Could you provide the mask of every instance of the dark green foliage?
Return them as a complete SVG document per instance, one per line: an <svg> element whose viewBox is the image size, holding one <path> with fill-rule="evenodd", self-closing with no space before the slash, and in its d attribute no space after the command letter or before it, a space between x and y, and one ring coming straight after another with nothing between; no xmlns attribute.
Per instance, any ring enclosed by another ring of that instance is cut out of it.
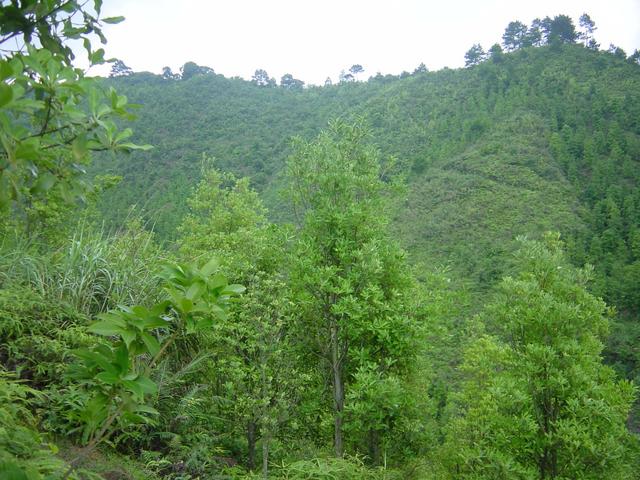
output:
<svg viewBox="0 0 640 480"><path fill-rule="evenodd" d="M566 43L574 43L578 36L571 18L566 15L559 15L550 20L547 18L543 21L548 25L547 36L547 42L551 45Z"/></svg>
<svg viewBox="0 0 640 480"><path fill-rule="evenodd" d="M465 54L465 66L471 66L476 65L482 62L486 58L486 54L480 44L474 44Z"/></svg>
<svg viewBox="0 0 640 480"><path fill-rule="evenodd" d="M265 70L261 69L257 69L254 74L252 78L252 82L256 85L262 87L273 87L277 84L274 78L270 78L268 74Z"/></svg>
<svg viewBox="0 0 640 480"><path fill-rule="evenodd" d="M38 480L48 478L60 478L67 468L65 464L60 458L56 457L57 447L51 443L46 444L46 440L38 431L36 418L33 414L31 408L35 400L42 397L39 392L17 381L0 366L0 478L11 480Z"/></svg>
<svg viewBox="0 0 640 480"><path fill-rule="evenodd" d="M180 77L183 80L188 80L195 76L200 75L212 74L215 72L209 67L197 65L197 64L193 62L186 62L180 69L181 72ZM170 77L170 70L163 73L163 78L174 78L176 76Z"/></svg>
<svg viewBox="0 0 640 480"><path fill-rule="evenodd" d="M290 74L286 74L281 78L280 85L281 87L292 90L299 90L303 88L304 82L300 80L296 79Z"/></svg>
<svg viewBox="0 0 640 480"><path fill-rule="evenodd" d="M10 370L15 372L20 379L29 380L32 386L48 387L52 384L59 384L70 358L70 350L93 342L84 330L89 319L64 302L56 302L25 286L14 287L0 290L0 363Z"/></svg>
<svg viewBox="0 0 640 480"><path fill-rule="evenodd" d="M342 111L366 113L382 152L391 153L412 165L411 190L416 200L410 204L412 223L398 222L411 253L420 259L428 258L422 246L433 199L421 193L444 167L451 175L463 169L470 183L457 176L437 191L447 195L436 204L445 211L458 208L459 190L475 205L475 197L489 194L483 184L491 179L497 188L514 190L509 196L493 194L489 200L503 200L522 212L510 215L516 230L498 228L498 221L492 222L493 212L509 214L505 209L482 210L490 222L480 230L464 223L454 231L462 238L471 230L495 245L507 243L515 234L541 230L536 224L570 233L581 229L587 218L582 194L591 178L602 185L615 184L624 162L604 176L602 152L608 151L608 123L615 118L634 139L639 99L631 93L637 90L637 75L631 65L616 61L607 55L573 47L556 54L547 49L522 49L510 56L496 54L496 63L483 62L481 69L466 72L446 71L422 74L385 84L374 81L312 89L289 96L279 89L253 89L244 82L215 76L198 78L198 86L133 77L120 82L134 100L143 103L138 130L161 145L153 154L127 160L126 170L105 159L102 168L126 174L124 181L109 194L109 216L126 211L125 205L135 198L154 220L161 233L168 236L186 208L184 194L192 177L197 177L199 153L205 151L217 157L219 167L252 177L253 184L262 192L273 217L288 217L285 206L274 193L283 158L289 150L285 140L293 134L314 135L328 119ZM439 235L429 248L443 246L446 250L435 259L467 266L476 271L472 258L446 253L461 242ZM511 158L538 179L538 186L527 184L524 198L516 182L503 177L504 168L511 169ZM571 133L573 146L565 152L553 146L552 133L559 133L566 124L564 139ZM495 156L493 174L481 173L466 160L475 158L483 170L485 155ZM625 171L633 175L634 152L630 154ZM579 138L584 142L597 140L600 144L578 149ZM465 222L462 216L445 214L449 220ZM604 195L603 186L589 187L597 195ZM197 123L187 132L179 129L179 125ZM464 97L457 101L453 91L465 91ZM537 195L541 203L531 202L531 195ZM209 132L197 138L191 132ZM555 212L567 213L561 221ZM157 217L151 211L162 209ZM542 210L552 215L534 213Z"/></svg>
<svg viewBox="0 0 640 480"><path fill-rule="evenodd" d="M528 37L528 29L526 25L519 21L515 21L508 24L502 37L504 48L508 51L512 51L525 46L531 45L534 39Z"/></svg>
<svg viewBox="0 0 640 480"><path fill-rule="evenodd" d="M133 74L133 70L125 64L120 60L116 60L112 66L111 71L109 75L110 78L122 76L128 76Z"/></svg>

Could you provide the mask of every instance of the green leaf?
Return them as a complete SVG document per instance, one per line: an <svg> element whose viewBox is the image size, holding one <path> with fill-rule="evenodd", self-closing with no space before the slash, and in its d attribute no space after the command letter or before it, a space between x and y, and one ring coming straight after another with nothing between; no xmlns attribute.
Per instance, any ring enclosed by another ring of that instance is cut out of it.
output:
<svg viewBox="0 0 640 480"><path fill-rule="evenodd" d="M166 313L167 309L171 306L171 302L167 300L165 300L151 307L149 311L151 315L158 316L162 315L162 314Z"/></svg>
<svg viewBox="0 0 640 480"><path fill-rule="evenodd" d="M120 332L120 335L122 339L127 347L128 348L130 348L131 344L135 341L136 337L136 333L132 331L128 330L124 330Z"/></svg>
<svg viewBox="0 0 640 480"><path fill-rule="evenodd" d="M120 379L119 376L113 373L108 372L104 371L99 373L95 376L96 379L102 382L110 385L114 385L120 383Z"/></svg>
<svg viewBox="0 0 640 480"><path fill-rule="evenodd" d="M243 285L237 284L232 284L225 287L222 292L224 294L234 294L238 295L243 293L247 290L246 289Z"/></svg>
<svg viewBox="0 0 640 480"><path fill-rule="evenodd" d="M207 316L208 317L199 318L195 324L195 331L199 332L203 332L212 328L214 324L213 317Z"/></svg>
<svg viewBox="0 0 640 480"><path fill-rule="evenodd" d="M15 157L25 160L29 160L35 162L41 161L43 153L40 149L40 142L38 138L31 138L26 140L25 140L18 143L15 152Z"/></svg>
<svg viewBox="0 0 640 480"><path fill-rule="evenodd" d="M141 386L134 380L123 380L122 383L125 389L133 394L137 397L141 399L144 397L144 392Z"/></svg>
<svg viewBox="0 0 640 480"><path fill-rule="evenodd" d="M160 345L156 338L146 332L141 332L140 336L148 351L151 356L154 357L156 356L160 349Z"/></svg>
<svg viewBox="0 0 640 480"><path fill-rule="evenodd" d="M196 281L189 287L185 295L189 300L195 300L201 297L204 292L206 288L202 281Z"/></svg>
<svg viewBox="0 0 640 480"><path fill-rule="evenodd" d="M74 351L73 354L84 361L87 366L91 368L95 365L104 371L117 375L118 372L116 367L111 362L113 358L113 353L106 345L98 345L94 350L80 349Z"/></svg>
<svg viewBox="0 0 640 480"><path fill-rule="evenodd" d="M105 52L103 48L101 48L89 54L89 60L92 65L101 64L105 62L104 56Z"/></svg>
<svg viewBox="0 0 640 480"><path fill-rule="evenodd" d="M182 298L179 304L175 306L180 309L182 312L187 313L191 312L193 308L193 303L190 299L186 298Z"/></svg>
<svg viewBox="0 0 640 480"><path fill-rule="evenodd" d="M130 150L132 151L137 150L142 151L146 151L150 150L154 148L152 145L144 144L146 145L140 145L128 142L129 143L121 143L117 145L118 149L125 150Z"/></svg>
<svg viewBox="0 0 640 480"><path fill-rule="evenodd" d="M4 60L0 60L0 81L3 81L10 77L14 75L14 71L12 67L8 61ZM7 86L9 85L5 84L3 85Z"/></svg>
<svg viewBox="0 0 640 480"><path fill-rule="evenodd" d="M169 322L160 317L156 316L149 316L144 320L143 325L145 330L152 330L158 328L166 328L170 326Z"/></svg>
<svg viewBox="0 0 640 480"><path fill-rule="evenodd" d="M123 415L123 420L130 424L150 424L154 423L152 419L147 416L141 415L131 412L125 412Z"/></svg>
<svg viewBox="0 0 640 480"><path fill-rule="evenodd" d="M224 309L218 305L214 304L209 306L209 310L212 314L217 316L219 318L224 320L225 319L227 315Z"/></svg>
<svg viewBox="0 0 640 480"><path fill-rule="evenodd" d="M147 377L141 376L135 380L135 383L140 386L140 387L145 394L153 394L157 392L157 384Z"/></svg>
<svg viewBox="0 0 640 480"><path fill-rule="evenodd" d="M109 336L120 335L122 332L127 330L127 325L125 321L113 314L108 313L100 316L103 320L90 325L87 329L90 332L98 335Z"/></svg>
<svg viewBox="0 0 640 480"><path fill-rule="evenodd" d="M114 141L115 143L119 143L123 140L132 136L133 132L131 128L126 128L120 132L116 135Z"/></svg>
<svg viewBox="0 0 640 480"><path fill-rule="evenodd" d="M45 172L39 176L32 188L31 187L30 191L35 194L41 194L46 192L51 189L57 180L55 176L49 172Z"/></svg>
<svg viewBox="0 0 640 480"><path fill-rule="evenodd" d="M142 404L135 407L134 412L138 412L147 413L153 415L159 415L159 412L154 408L150 406L143 404Z"/></svg>
<svg viewBox="0 0 640 480"><path fill-rule="evenodd" d="M209 287L212 289L215 289L226 286L228 282L227 278L223 275L219 273L212 277L209 283Z"/></svg>
<svg viewBox="0 0 640 480"><path fill-rule="evenodd" d="M129 352L127 346L123 343L116 351L116 357L115 355L116 364L120 371L120 376L126 375L129 370Z"/></svg>
<svg viewBox="0 0 640 480"><path fill-rule="evenodd" d="M12 87L4 83L0 83L0 108L1 108L10 103L13 98L13 91Z"/></svg>
<svg viewBox="0 0 640 480"><path fill-rule="evenodd" d="M112 17L102 18L101 21L108 24L116 24L120 23L125 20L125 16L116 16Z"/></svg>
<svg viewBox="0 0 640 480"><path fill-rule="evenodd" d="M88 154L87 139L85 135L81 135L74 140L72 144L72 151L75 158L79 161L85 159L87 154Z"/></svg>
<svg viewBox="0 0 640 480"><path fill-rule="evenodd" d="M213 258L207 262L200 270L201 275L208 277L219 269L219 262L217 258Z"/></svg>

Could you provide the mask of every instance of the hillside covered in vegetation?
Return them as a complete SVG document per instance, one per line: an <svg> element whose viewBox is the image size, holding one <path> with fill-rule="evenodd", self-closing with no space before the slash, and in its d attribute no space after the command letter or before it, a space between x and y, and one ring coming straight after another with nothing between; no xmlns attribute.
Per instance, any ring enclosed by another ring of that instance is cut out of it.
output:
<svg viewBox="0 0 640 480"><path fill-rule="evenodd" d="M80 1L42 0L0 5L0 46L18 36L28 47L0 52L0 479L88 478L461 479L635 479L640 471L640 448L637 385L640 375L640 54L600 49L593 36L595 24L584 14L577 29L567 15L508 24L501 41L486 51L477 43L465 54L466 68L372 76L359 82L363 67L355 64L335 85L309 86L287 74L278 82L259 69L251 81L221 75L188 61L178 74L133 73L121 60L114 63L110 79L90 79L74 66L69 41L81 39L92 63L104 63L104 50L92 46L91 35L120 17L103 18Z"/></svg>
<svg viewBox="0 0 640 480"><path fill-rule="evenodd" d="M225 78L210 71L185 79L140 73L115 78L110 81L140 107L133 125L137 138L156 146L152 151L98 159L97 171L122 176L121 183L103 195L104 218L117 226L134 205L162 239L174 240L177 226L187 210L187 198L200 175L203 155L213 159L217 168L248 178L264 200L274 221L291 221L292 209L282 197L282 172L294 137L312 138L334 118L363 119L382 155L395 157L408 185L405 199L395 208L393 228L414 262L448 267L467 288L484 290L502 277L513 240L519 235L537 236L548 230L560 231L568 244L568 252L576 265L591 264L596 267L595 292L614 304L623 315L636 316L640 311L638 243L640 130L640 80L637 59L627 59L621 50L602 51L570 42L515 48L510 54L500 51L465 69L428 72L418 68L413 74L373 76L366 82L351 82L301 89Z"/></svg>

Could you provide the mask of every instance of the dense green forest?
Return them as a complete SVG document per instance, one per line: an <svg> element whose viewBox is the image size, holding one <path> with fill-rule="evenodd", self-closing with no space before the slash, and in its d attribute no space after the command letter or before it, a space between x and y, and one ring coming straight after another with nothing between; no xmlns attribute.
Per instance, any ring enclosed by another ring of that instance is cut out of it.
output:
<svg viewBox="0 0 640 480"><path fill-rule="evenodd" d="M335 85L309 86L287 74L278 82L260 69L250 81L216 74L212 68L186 62L179 73L136 73L116 60L109 79L89 78L76 68L70 42L82 44L92 64L105 64L101 26L123 21L121 17L102 18L99 0L91 8L76 0L33 0L0 5L0 479L167 478L406 479L640 479L638 384L640 371L640 53L600 48L594 37L595 24L585 13L577 22L564 15L508 24L500 41L487 50L474 44L465 55L466 68L372 76L359 82L363 67L355 64ZM10 49L17 37L25 47Z"/></svg>

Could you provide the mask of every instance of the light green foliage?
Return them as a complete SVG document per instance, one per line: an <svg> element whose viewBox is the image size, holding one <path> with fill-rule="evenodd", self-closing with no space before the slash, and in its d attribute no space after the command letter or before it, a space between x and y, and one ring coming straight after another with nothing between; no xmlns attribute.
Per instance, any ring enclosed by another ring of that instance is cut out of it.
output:
<svg viewBox="0 0 640 480"><path fill-rule="evenodd" d="M391 400L401 398L404 387L401 379L414 365L415 344L422 319L413 317L416 291L402 252L387 233L389 196L394 189L392 165L381 164L379 151L368 142L368 131L359 124L352 125L336 121L313 142L298 141L286 167L291 194L301 225L292 276L300 317L296 326L300 340L310 358L319 357L321 362L316 373L328 380L332 387L332 398L324 400L332 408L335 455L341 456L346 445L357 451L366 451L372 462L379 463L388 448L399 445L390 443L394 435L401 435L397 419L403 412L403 406ZM350 433L343 444L342 429ZM392 398L383 398L392 392Z"/></svg>
<svg viewBox="0 0 640 480"><path fill-rule="evenodd" d="M303 460L284 465L278 470L276 478L284 480L361 480L393 479L398 478L392 472L386 471L379 471L367 468L361 458L356 457L342 459L334 458L318 458L311 460Z"/></svg>
<svg viewBox="0 0 640 480"><path fill-rule="evenodd" d="M113 120L119 117L129 118L127 98L110 89L106 92L98 87L95 80L85 78L82 70L72 67L73 52L68 45L68 40L82 40L92 65L104 62L104 49L92 50L89 34L95 34L105 41L100 29L102 22L117 23L123 19L118 17L99 19L102 1L95 2L93 14L82 2L60 0L3 4L0 8L2 23L0 42L3 48L0 59L0 206L5 215L10 211L27 214L27 231L31 231L33 216L38 210L31 207L33 202L43 201L71 203L77 199L83 199L89 186L82 178L91 152L96 150L129 151L151 147L135 145L128 140L132 133L130 129L119 130ZM22 46L12 51L8 42L22 36Z"/></svg>
<svg viewBox="0 0 640 480"><path fill-rule="evenodd" d="M429 403L425 409L424 401L416 405L423 409L422 414L426 422L418 427L424 429L420 443L425 446L427 456L435 451L427 446L442 442L443 430L449 420L450 409L448 408L451 396L459 390L461 379L459 368L462 347L465 343L469 313L471 309L471 296L460 285L453 282L449 269L431 269L423 265L415 268L420 290L419 297L422 301L418 307L419 315L428 319L428 326L424 334L424 341L420 342L417 348L414 379L411 383L414 396L421 399L427 391L429 396Z"/></svg>
<svg viewBox="0 0 640 480"><path fill-rule="evenodd" d="M603 301L589 294L585 288L590 270L576 270L566 263L557 234L548 234L543 242L523 240L518 256L520 272L517 276L504 278L496 301L487 307L483 316L489 330L497 331L495 336L483 334L467 348L463 370L466 379L459 399L461 417L453 421L449 429L446 452L451 478L487 478L534 479L541 478L628 479L632 470L628 449L631 439L625 424L636 390L629 382L616 380L613 370L603 365L600 356L607 332L609 311Z"/></svg>
<svg viewBox="0 0 640 480"><path fill-rule="evenodd" d="M67 303L79 312L92 316L122 304L149 304L155 300L158 293L157 271L161 260L165 255L155 242L152 234L144 230L139 221L134 220L111 236L86 224L80 224L66 240L62 242L53 250L29 242L19 235L6 236L0 248L0 286L4 287L18 284L32 289L53 303Z"/></svg>
<svg viewBox="0 0 640 480"><path fill-rule="evenodd" d="M263 452L263 470L268 467L269 442L276 436L282 423L290 420L298 389L303 381L291 352L289 326L294 310L289 299L289 291L282 274L287 236L286 229L269 225L266 219L266 211L256 193L249 187L248 179L236 179L233 175L224 174L206 165L202 179L189 203L191 210L180 229L182 236L179 241L181 252L189 258L214 254L221 258L221 269L247 287L247 293L230 308L228 317L217 324L215 330L203 340L213 356L213 367L211 373L211 394L225 398L215 412L226 419L226 429L247 437L247 465L252 468L256 467L256 444L261 439Z"/></svg>
<svg viewBox="0 0 640 480"><path fill-rule="evenodd" d="M268 236L268 228L265 209L256 192L249 187L249 178L237 179L231 173L223 173L213 168L211 160L203 159L202 179L188 202L190 210L179 229L181 236L179 240L180 251L187 258L192 259L221 252L225 254L220 256L221 266L227 274L241 275L245 272L273 269L273 265L263 265L269 261L269 249L265 242L255 238Z"/></svg>
<svg viewBox="0 0 640 480"><path fill-rule="evenodd" d="M84 424L83 440L93 447L113 430L114 424L122 428L130 424L147 423L150 415L154 415L158 412L147 404L149 396L157 393L157 385L149 376L165 351L179 335L187 335L212 328L216 317L224 316L223 308L231 297L242 292L244 287L228 284L225 277L217 272L218 266L214 259L199 269L190 265L168 264L162 274L166 299L149 308L141 306L124 307L99 315L99 321L89 326L88 331L106 337L115 337L116 341L100 343L91 349L81 349L74 352L78 360L69 373L71 378L83 383L90 393L90 398L86 403L80 417Z"/></svg>

